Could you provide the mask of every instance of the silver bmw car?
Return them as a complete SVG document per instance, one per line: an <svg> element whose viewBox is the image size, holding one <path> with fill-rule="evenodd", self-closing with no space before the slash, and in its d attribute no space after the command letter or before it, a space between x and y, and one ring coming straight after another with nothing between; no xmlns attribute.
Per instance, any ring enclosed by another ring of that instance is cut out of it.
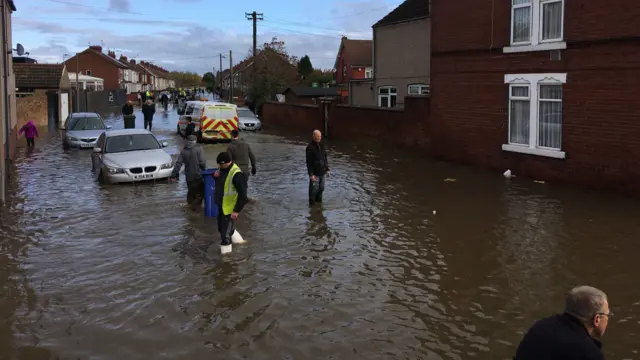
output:
<svg viewBox="0 0 640 360"><path fill-rule="evenodd" d="M106 183L118 183L135 182L170 178L173 168L172 158L163 148L167 146L166 142L160 142L150 131L142 129L124 129L105 132L99 137L92 153L92 170L97 180Z"/></svg>
<svg viewBox="0 0 640 360"><path fill-rule="evenodd" d="M86 149L95 147L96 142L99 136L107 130L111 129L113 127L105 125L103 119L96 113L72 113L66 120L63 129L62 140L64 149L75 148Z"/></svg>

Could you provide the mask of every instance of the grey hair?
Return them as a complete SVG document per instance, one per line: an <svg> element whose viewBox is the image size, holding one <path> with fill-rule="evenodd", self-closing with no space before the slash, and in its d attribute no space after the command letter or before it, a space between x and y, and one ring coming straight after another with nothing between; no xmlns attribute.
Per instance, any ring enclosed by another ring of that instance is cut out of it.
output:
<svg viewBox="0 0 640 360"><path fill-rule="evenodd" d="M602 291L596 288L589 286L578 286L569 291L566 298L565 307L565 313L572 315L583 321L587 322L591 320L595 315L603 310L604 305L607 301L607 295Z"/></svg>

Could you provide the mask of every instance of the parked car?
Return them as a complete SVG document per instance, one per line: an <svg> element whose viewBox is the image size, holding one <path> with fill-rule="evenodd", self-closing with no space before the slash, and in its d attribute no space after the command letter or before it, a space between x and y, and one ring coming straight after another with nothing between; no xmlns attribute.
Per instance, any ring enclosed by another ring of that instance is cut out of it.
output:
<svg viewBox="0 0 640 360"><path fill-rule="evenodd" d="M239 108L238 111L239 120L238 124L240 130L249 131L256 131L261 130L261 122L258 118L258 116L253 113L249 108Z"/></svg>
<svg viewBox="0 0 640 360"><path fill-rule="evenodd" d="M75 148L86 149L95 147L96 142L99 136L113 127L104 124L104 122L100 115L96 113L71 113L65 121L62 138L64 149Z"/></svg>
<svg viewBox="0 0 640 360"><path fill-rule="evenodd" d="M97 180L106 183L121 183L163 179L170 178L173 168L173 163L171 157L163 148L167 146L166 142L160 142L150 131L143 129L122 129L103 133L98 139L92 155L92 170Z"/></svg>

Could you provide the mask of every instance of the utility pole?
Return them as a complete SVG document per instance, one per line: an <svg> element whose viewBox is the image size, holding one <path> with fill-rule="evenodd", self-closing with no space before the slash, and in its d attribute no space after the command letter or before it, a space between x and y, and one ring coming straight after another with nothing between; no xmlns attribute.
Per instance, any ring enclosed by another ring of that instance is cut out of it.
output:
<svg viewBox="0 0 640 360"><path fill-rule="evenodd" d="M222 59L227 57L222 54L221 52L219 55L220 61L219 66L220 64L219 71L219 80L218 85L222 90L222 79L223 81L222 74L223 69L222 66Z"/></svg>
<svg viewBox="0 0 640 360"><path fill-rule="evenodd" d="M76 52L76 105L76 110L77 112L81 112L80 108L79 93L80 95L79 82L79 60L80 54Z"/></svg>
<svg viewBox="0 0 640 360"><path fill-rule="evenodd" d="M232 50L229 50L230 71L230 86L229 99L229 103L233 104L233 100L234 80L233 65L232 56Z"/></svg>
<svg viewBox="0 0 640 360"><path fill-rule="evenodd" d="M252 79L253 85L255 85L256 73L256 68L257 64L255 64L255 57L257 53L257 20L264 21L263 13L257 13L255 10L251 13L245 13L246 20L251 20L253 24L253 49L252 56L254 64L253 63Z"/></svg>

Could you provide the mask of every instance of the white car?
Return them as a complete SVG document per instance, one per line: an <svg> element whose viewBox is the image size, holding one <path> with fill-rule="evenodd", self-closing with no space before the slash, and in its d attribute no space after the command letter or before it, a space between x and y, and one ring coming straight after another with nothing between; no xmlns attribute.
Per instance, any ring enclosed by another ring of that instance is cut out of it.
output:
<svg viewBox="0 0 640 360"><path fill-rule="evenodd" d="M166 142L160 142L150 131L142 129L125 129L121 130L115 130L103 133L98 139L92 153L92 170L99 181L107 183L118 183L135 182L170 178L173 168L173 162L171 157L163 148L167 146Z"/></svg>
<svg viewBox="0 0 640 360"><path fill-rule="evenodd" d="M258 118L258 116L253 113L250 109L246 108L238 108L238 118L239 116L238 125L239 129L245 131L256 131L261 130L261 122Z"/></svg>

